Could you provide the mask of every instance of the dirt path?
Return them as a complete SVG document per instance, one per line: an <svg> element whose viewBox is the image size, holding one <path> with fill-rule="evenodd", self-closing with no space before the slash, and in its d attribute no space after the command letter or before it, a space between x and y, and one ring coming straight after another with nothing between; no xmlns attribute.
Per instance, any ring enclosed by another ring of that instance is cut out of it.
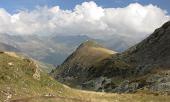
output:
<svg viewBox="0 0 170 102"><path fill-rule="evenodd" d="M51 99L56 100L56 101L57 102L57 101L58 100L62 100L66 101L70 102L68 101L79 102L91 102L89 101L85 101L80 99L74 98L70 98L58 96L38 96L34 97L29 97L20 99L16 99L9 101L12 102L32 102L32 100L43 99L44 100Z"/></svg>

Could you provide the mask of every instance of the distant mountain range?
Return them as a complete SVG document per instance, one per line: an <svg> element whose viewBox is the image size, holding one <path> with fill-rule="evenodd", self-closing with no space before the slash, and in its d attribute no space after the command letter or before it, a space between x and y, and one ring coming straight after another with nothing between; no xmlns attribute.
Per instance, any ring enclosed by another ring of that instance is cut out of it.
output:
<svg viewBox="0 0 170 102"><path fill-rule="evenodd" d="M7 44L3 43L0 42L0 51L11 51L18 52L21 51L16 48Z"/></svg>
<svg viewBox="0 0 170 102"><path fill-rule="evenodd" d="M170 21L154 31L150 36L134 46L121 53L114 53L114 51L108 51L108 49L102 47L92 41L88 41L79 46L76 51L71 54L64 62L64 63L59 66L54 70L51 73L52 76L61 82L62 82L73 87L84 89L99 91L114 92L122 93L137 92L160 93L169 93L170 91L170 34Z"/></svg>
<svg viewBox="0 0 170 102"><path fill-rule="evenodd" d="M62 63L67 57L68 56L83 42L87 41L88 40L94 40L110 49L114 49L116 51L121 52L128 48L136 43L136 41L134 40L127 40L130 38L124 37L115 36L111 39L94 39L87 36L82 35L74 36L54 36L56 35L47 36L29 35L30 36L24 35L14 35L4 34L0 34L0 41L4 44L5 44L14 48L16 48L19 50L14 49L11 51L15 51L17 52L18 50L27 55L37 60L38 60L51 64L58 65ZM1 45L0 48L1 49L5 48Z"/></svg>

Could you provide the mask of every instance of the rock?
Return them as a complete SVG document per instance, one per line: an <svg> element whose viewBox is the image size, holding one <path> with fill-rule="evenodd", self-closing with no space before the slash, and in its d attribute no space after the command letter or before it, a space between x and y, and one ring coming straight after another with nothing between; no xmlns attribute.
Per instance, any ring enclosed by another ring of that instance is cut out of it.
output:
<svg viewBox="0 0 170 102"><path fill-rule="evenodd" d="M13 66L15 65L11 62L9 62L8 64L9 66Z"/></svg>
<svg viewBox="0 0 170 102"><path fill-rule="evenodd" d="M130 83L128 82L130 81L126 80L119 85L119 86L114 89L113 88L113 92L122 93L132 93L136 91L138 89L139 85L138 83Z"/></svg>
<svg viewBox="0 0 170 102"><path fill-rule="evenodd" d="M143 75L149 72L152 68L153 67L150 67L154 65L146 64L148 65L138 65L135 70L135 74L138 75Z"/></svg>
<svg viewBox="0 0 170 102"><path fill-rule="evenodd" d="M110 78L104 77L100 77L95 79L94 79L86 82L82 84L82 87L86 88L90 88L95 90L98 91L103 91L101 92L111 90L116 87L115 86L115 85Z"/></svg>
<svg viewBox="0 0 170 102"><path fill-rule="evenodd" d="M147 83L154 83L158 81L161 77L160 75L156 74L157 75L152 75L148 78L146 80Z"/></svg>
<svg viewBox="0 0 170 102"><path fill-rule="evenodd" d="M149 77L146 81L147 82L151 84L148 86L148 87L151 92L170 92L170 76L168 75L163 75L155 74L157 75L153 75Z"/></svg>
<svg viewBox="0 0 170 102"><path fill-rule="evenodd" d="M37 80L40 80L40 73L38 69L36 67L36 70L34 74L33 73L33 78Z"/></svg>
<svg viewBox="0 0 170 102"><path fill-rule="evenodd" d="M170 82L165 82L167 83L159 83L155 84L150 87L150 90L154 92L158 91L159 92L170 92Z"/></svg>

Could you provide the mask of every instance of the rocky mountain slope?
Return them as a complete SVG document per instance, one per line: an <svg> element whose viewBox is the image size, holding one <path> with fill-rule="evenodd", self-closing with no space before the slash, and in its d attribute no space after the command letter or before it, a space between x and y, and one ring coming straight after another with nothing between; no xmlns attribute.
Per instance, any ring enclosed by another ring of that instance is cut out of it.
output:
<svg viewBox="0 0 170 102"><path fill-rule="evenodd" d="M167 22L161 27L155 30L152 35L151 35L146 39L144 40L140 43L130 49L125 52L124 51L125 57L127 55L134 59L137 63L144 64L142 65L151 64L157 66L166 67L170 67L170 22Z"/></svg>
<svg viewBox="0 0 170 102"><path fill-rule="evenodd" d="M66 59L62 65L58 67L57 74L59 71L60 75L55 76L57 77L58 76L67 77L63 80L67 80L72 83L76 82L79 83L83 82L85 78L89 76L89 71L94 65L98 65L102 60L110 57L111 55L116 53L116 52L104 48L96 42L90 40L83 43L77 48L75 52L74 52ZM63 79L61 78L59 78L61 82ZM71 80L74 79L76 76L76 80Z"/></svg>
<svg viewBox="0 0 170 102"><path fill-rule="evenodd" d="M73 60L79 56L72 56L74 55L74 53L79 53L80 56L82 52L83 53L88 53L86 50L79 52L79 48L70 56L68 58L62 65L52 72L52 75L57 79L74 87L89 89L98 91L121 92L140 92L140 91L152 93L170 93L170 69L169 71L170 63L170 22L167 22L161 27L157 29L147 38L138 44L132 47L124 52L115 54L111 54L108 57L101 59L97 64L93 62L97 61L89 56L93 56L94 53L100 52L97 50L87 56L81 56L81 58L86 60ZM91 62L91 66L86 66L87 59ZM81 79L82 80L77 83L77 79ZM81 67L79 64L81 61ZM74 62L74 67L73 65Z"/></svg>
<svg viewBox="0 0 170 102"><path fill-rule="evenodd" d="M114 102L112 101L121 102L130 102L135 101L144 102L148 102L152 101L157 102L169 102L170 97L164 96L158 96L148 95L138 94L134 95L128 94L120 94L98 93L94 92L77 90L73 89L59 83L49 76L44 72L41 70L41 66L33 60L29 58L27 58L12 52L0 52L0 102L59 102L110 102Z"/></svg>

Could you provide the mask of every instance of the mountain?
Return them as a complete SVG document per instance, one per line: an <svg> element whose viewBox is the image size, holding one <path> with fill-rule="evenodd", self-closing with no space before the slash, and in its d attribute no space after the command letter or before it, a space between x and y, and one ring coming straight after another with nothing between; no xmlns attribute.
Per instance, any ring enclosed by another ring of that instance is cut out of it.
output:
<svg viewBox="0 0 170 102"><path fill-rule="evenodd" d="M69 79L73 77L77 77L76 80L77 81L71 81L70 79L70 82L80 82L80 83L82 82L84 78L88 77L88 72L92 66L99 64L103 59L108 58L113 54L117 53L115 52L102 47L101 45L97 44L97 42L92 41L88 40L80 45L76 50L76 51L71 54L58 69L60 69L56 71L61 73L60 74L59 76L65 77L65 76ZM62 78L58 78L61 80L62 80ZM65 78L64 80L66 80Z"/></svg>
<svg viewBox="0 0 170 102"><path fill-rule="evenodd" d="M0 40L5 43L11 46L15 46L17 48L23 53L37 60L39 60L47 63L56 65L59 64L64 61L69 54L78 46L80 42L88 40L89 38L85 36L71 37L57 36L51 37L53 36L47 36L29 35L14 35L4 34L0 34Z"/></svg>
<svg viewBox="0 0 170 102"><path fill-rule="evenodd" d="M101 39L93 39L95 40L99 43L106 47L107 48L118 52L122 52L126 50L132 46L133 46L142 40L144 38L132 38L124 36L116 35L112 36L108 37L110 38L99 40Z"/></svg>
<svg viewBox="0 0 170 102"><path fill-rule="evenodd" d="M20 35L4 34L0 34L0 40L1 42L14 47L18 49L23 53L28 56L40 61L55 65L59 65L83 42L87 41L88 40L95 40L102 45L103 45L110 49L114 49L116 51L121 52L128 48L136 43L135 40L127 40L130 38L126 37L121 37L117 36L111 37L108 39L97 39L91 38L87 36L83 35L62 36L54 35L56 34L46 36L34 35Z"/></svg>
<svg viewBox="0 0 170 102"><path fill-rule="evenodd" d="M8 51L21 52L16 48L7 44L3 43L0 42L0 51Z"/></svg>
<svg viewBox="0 0 170 102"><path fill-rule="evenodd" d="M57 69L52 72L52 76L61 81L73 87L77 87L83 89L87 89L99 91L105 91L122 93L123 92L137 92L160 93L170 93L170 68L169 70L170 64L170 22L167 22L161 27L155 30L150 36L134 46L121 53L111 54L104 58L99 55L95 58L102 59L100 60L93 59L90 57L95 55L93 54L100 52L97 50L92 53L88 53L88 48L83 49L80 53L79 48L70 56L68 58L61 66L57 67ZM82 52L89 55L87 56L80 56L81 59L76 60ZM87 65L88 60L90 63L88 67L88 63ZM78 53L77 57L74 53ZM98 61L97 63L94 61Z"/></svg>
<svg viewBox="0 0 170 102"><path fill-rule="evenodd" d="M170 22L167 22L161 27L155 30L154 33L140 43L123 53L126 57L130 59L134 59L136 62L141 64L144 65L152 64L152 65L164 67L170 67L170 35ZM127 54L129 57L126 56Z"/></svg>
<svg viewBox="0 0 170 102"><path fill-rule="evenodd" d="M113 102L113 100L117 100L117 102L126 102L139 101L146 102L146 99L148 102L152 101L157 102L169 102L170 97L164 96L156 96L148 95L144 96L139 94L140 95L133 95L119 94L99 93L87 91L84 91L72 89L56 81L42 70L41 69L41 65L34 60L23 56L13 52L5 52L1 51L0 54L0 84L0 102L90 102Z"/></svg>

